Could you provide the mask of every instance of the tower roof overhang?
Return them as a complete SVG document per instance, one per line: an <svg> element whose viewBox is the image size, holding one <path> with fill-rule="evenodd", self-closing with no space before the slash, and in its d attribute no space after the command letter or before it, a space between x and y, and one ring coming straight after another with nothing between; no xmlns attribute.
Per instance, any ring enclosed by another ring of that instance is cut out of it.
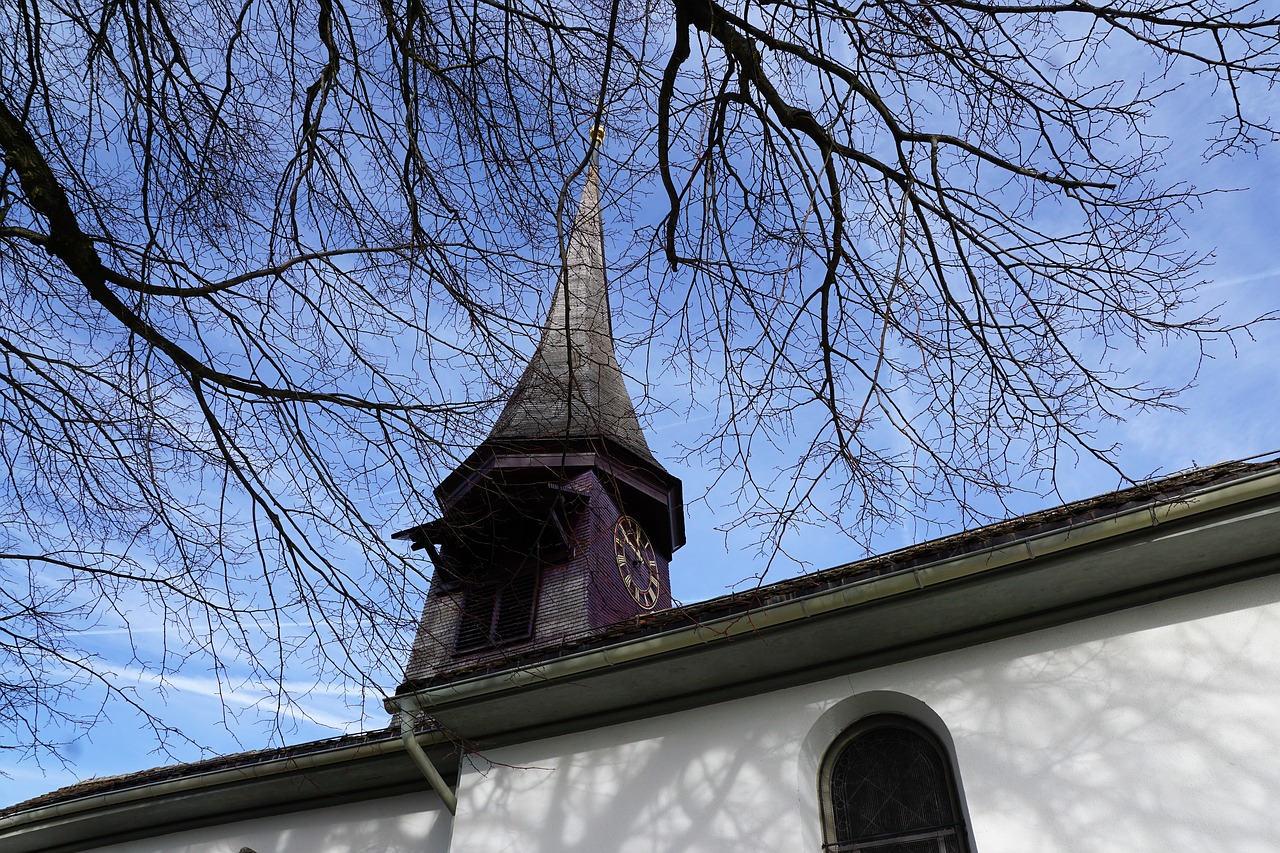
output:
<svg viewBox="0 0 1280 853"><path fill-rule="evenodd" d="M628 491L629 504L641 518L653 539L669 555L685 543L682 483L650 458L642 457L628 446L608 437L590 437L539 439L490 439L483 443L435 489L435 495L447 519L455 509L464 507L470 495L488 490L500 490L532 482L563 482L586 470L593 470L619 489ZM397 532L392 537L417 542L425 540L441 522L436 521Z"/></svg>

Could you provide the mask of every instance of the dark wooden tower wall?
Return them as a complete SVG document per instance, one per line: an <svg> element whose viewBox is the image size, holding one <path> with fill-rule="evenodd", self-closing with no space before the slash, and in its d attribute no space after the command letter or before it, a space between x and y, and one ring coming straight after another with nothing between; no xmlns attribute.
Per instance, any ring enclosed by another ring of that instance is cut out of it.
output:
<svg viewBox="0 0 1280 853"><path fill-rule="evenodd" d="M617 563L615 537L618 520L624 513L613 493L593 474L591 478L590 525L584 525L584 534L589 529L590 533L583 545L586 559L583 573L587 580L587 625L592 629L601 628L651 611L669 608L672 603L670 593L669 560L661 551L656 551L658 586L658 597L652 607L644 608L628 593Z"/></svg>
<svg viewBox="0 0 1280 853"><path fill-rule="evenodd" d="M616 526L623 513L615 493L590 469L564 485L566 489L581 495L586 500L571 520L571 549L566 559L541 563L536 568L535 603L528 639L460 650L458 641L464 624L467 593L465 586L441 583L439 571L425 607L415 643L406 671L406 681L426 680L438 672L499 659L525 646L561 643L645 613L672 607L668 556L656 550L658 597L653 607L644 608L630 595L618 566L615 541Z"/></svg>

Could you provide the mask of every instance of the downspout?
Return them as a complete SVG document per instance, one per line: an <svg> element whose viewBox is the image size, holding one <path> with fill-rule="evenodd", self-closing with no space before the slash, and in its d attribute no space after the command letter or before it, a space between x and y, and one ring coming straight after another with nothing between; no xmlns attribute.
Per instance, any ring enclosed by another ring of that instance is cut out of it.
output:
<svg viewBox="0 0 1280 853"><path fill-rule="evenodd" d="M444 780L416 739L411 713L405 709L397 708L396 714L400 721L401 735L407 752L426 778L431 787L440 798L451 815L456 815L457 799L453 791L449 789Z"/></svg>

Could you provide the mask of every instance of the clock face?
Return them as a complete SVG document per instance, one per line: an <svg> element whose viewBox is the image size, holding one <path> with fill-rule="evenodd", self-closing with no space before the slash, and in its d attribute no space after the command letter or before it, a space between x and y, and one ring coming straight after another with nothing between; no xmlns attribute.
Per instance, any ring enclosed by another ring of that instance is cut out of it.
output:
<svg viewBox="0 0 1280 853"><path fill-rule="evenodd" d="M660 592L660 579L654 547L644 531L634 519L628 516L621 516L616 523L614 531L616 561L621 579L631 597L645 610L651 610L657 604Z"/></svg>

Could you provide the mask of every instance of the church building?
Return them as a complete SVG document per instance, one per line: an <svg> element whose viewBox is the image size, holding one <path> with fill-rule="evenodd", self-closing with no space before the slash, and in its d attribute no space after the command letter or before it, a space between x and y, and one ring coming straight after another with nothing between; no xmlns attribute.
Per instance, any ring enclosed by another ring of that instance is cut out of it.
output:
<svg viewBox="0 0 1280 853"><path fill-rule="evenodd" d="M1224 463L700 603L673 608L669 580L685 538L681 483L655 457L640 426L614 353L597 174L591 165L540 343L487 439L435 489L440 514L396 535L431 563L434 579L403 681L384 704L395 722L387 729L81 783L0 811L0 850L10 853L756 853L1062 853L1273 852L1280 848L1280 653L1280 460Z"/></svg>

